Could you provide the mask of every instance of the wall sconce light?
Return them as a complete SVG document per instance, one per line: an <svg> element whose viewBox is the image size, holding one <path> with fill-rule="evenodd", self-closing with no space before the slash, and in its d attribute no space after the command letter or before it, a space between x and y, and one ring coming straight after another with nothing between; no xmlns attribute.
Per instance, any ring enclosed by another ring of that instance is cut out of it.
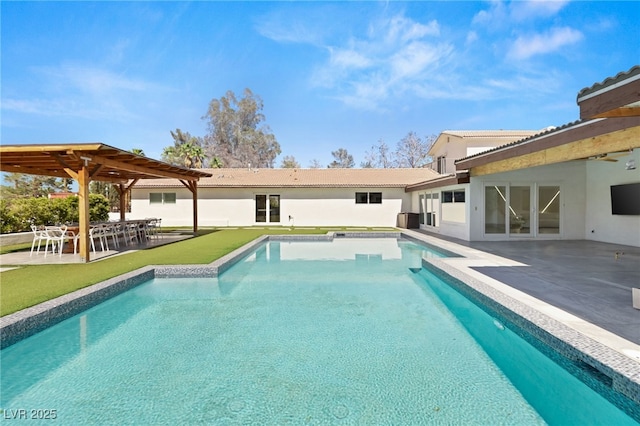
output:
<svg viewBox="0 0 640 426"><path fill-rule="evenodd" d="M625 163L625 170L635 170L636 168L636 164L634 159L631 159Z"/></svg>

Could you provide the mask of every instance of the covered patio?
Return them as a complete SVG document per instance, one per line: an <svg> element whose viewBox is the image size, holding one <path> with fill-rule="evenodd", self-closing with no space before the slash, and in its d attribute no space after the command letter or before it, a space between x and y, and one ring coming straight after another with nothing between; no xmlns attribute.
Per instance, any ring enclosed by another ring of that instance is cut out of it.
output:
<svg viewBox="0 0 640 426"><path fill-rule="evenodd" d="M92 180L112 183L120 195L120 219L124 221L126 209L125 200L133 185L141 179L176 178L191 192L193 200L193 233L197 232L198 226L198 180L203 177L211 177L209 173L168 164L100 143L72 143L66 144L9 145L0 146L0 171L74 179L78 182L79 212L79 257L82 262L89 262L91 258L91 251L89 231L89 184Z"/></svg>

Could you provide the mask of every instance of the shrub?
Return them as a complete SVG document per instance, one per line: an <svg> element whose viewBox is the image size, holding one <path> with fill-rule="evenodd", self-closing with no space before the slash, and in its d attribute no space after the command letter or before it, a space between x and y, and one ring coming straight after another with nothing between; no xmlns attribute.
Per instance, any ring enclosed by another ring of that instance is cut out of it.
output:
<svg viewBox="0 0 640 426"><path fill-rule="evenodd" d="M69 223L77 223L79 220L78 197L72 196L63 199L33 198L26 198L4 199L0 200L0 232L5 233L29 231L31 224L46 225L51 225ZM109 200L101 194L89 194L89 216L91 222L102 221L107 221L109 217Z"/></svg>

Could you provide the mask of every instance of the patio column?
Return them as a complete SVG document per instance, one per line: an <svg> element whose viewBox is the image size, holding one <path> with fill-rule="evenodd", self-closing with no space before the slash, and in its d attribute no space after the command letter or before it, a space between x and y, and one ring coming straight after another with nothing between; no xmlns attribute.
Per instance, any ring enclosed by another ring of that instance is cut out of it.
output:
<svg viewBox="0 0 640 426"><path fill-rule="evenodd" d="M88 167L84 166L78 171L79 197L79 201L78 205L79 209L79 252L81 259L88 263L90 261L89 226L90 219L89 212L89 187L90 177Z"/></svg>
<svg viewBox="0 0 640 426"><path fill-rule="evenodd" d="M197 203L198 199L197 190L197 180L185 181L187 180L179 180L185 187L189 189L192 194L193 204L193 234L197 233L198 227L198 207Z"/></svg>

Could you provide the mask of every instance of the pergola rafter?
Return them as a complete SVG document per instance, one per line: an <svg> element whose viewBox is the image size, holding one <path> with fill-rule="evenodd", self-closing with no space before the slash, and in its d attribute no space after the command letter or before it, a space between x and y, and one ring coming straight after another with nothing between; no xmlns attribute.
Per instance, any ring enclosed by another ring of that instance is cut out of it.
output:
<svg viewBox="0 0 640 426"><path fill-rule="evenodd" d="M87 263L90 259L89 230L89 184L91 180L113 183L120 196L120 217L124 221L125 209L124 200L134 184L141 179L173 178L181 181L193 193L193 231L197 232L197 181L203 177L211 177L209 173L168 164L100 143L78 144L0 145L0 171L65 178L70 177L79 183L79 209L80 255Z"/></svg>

